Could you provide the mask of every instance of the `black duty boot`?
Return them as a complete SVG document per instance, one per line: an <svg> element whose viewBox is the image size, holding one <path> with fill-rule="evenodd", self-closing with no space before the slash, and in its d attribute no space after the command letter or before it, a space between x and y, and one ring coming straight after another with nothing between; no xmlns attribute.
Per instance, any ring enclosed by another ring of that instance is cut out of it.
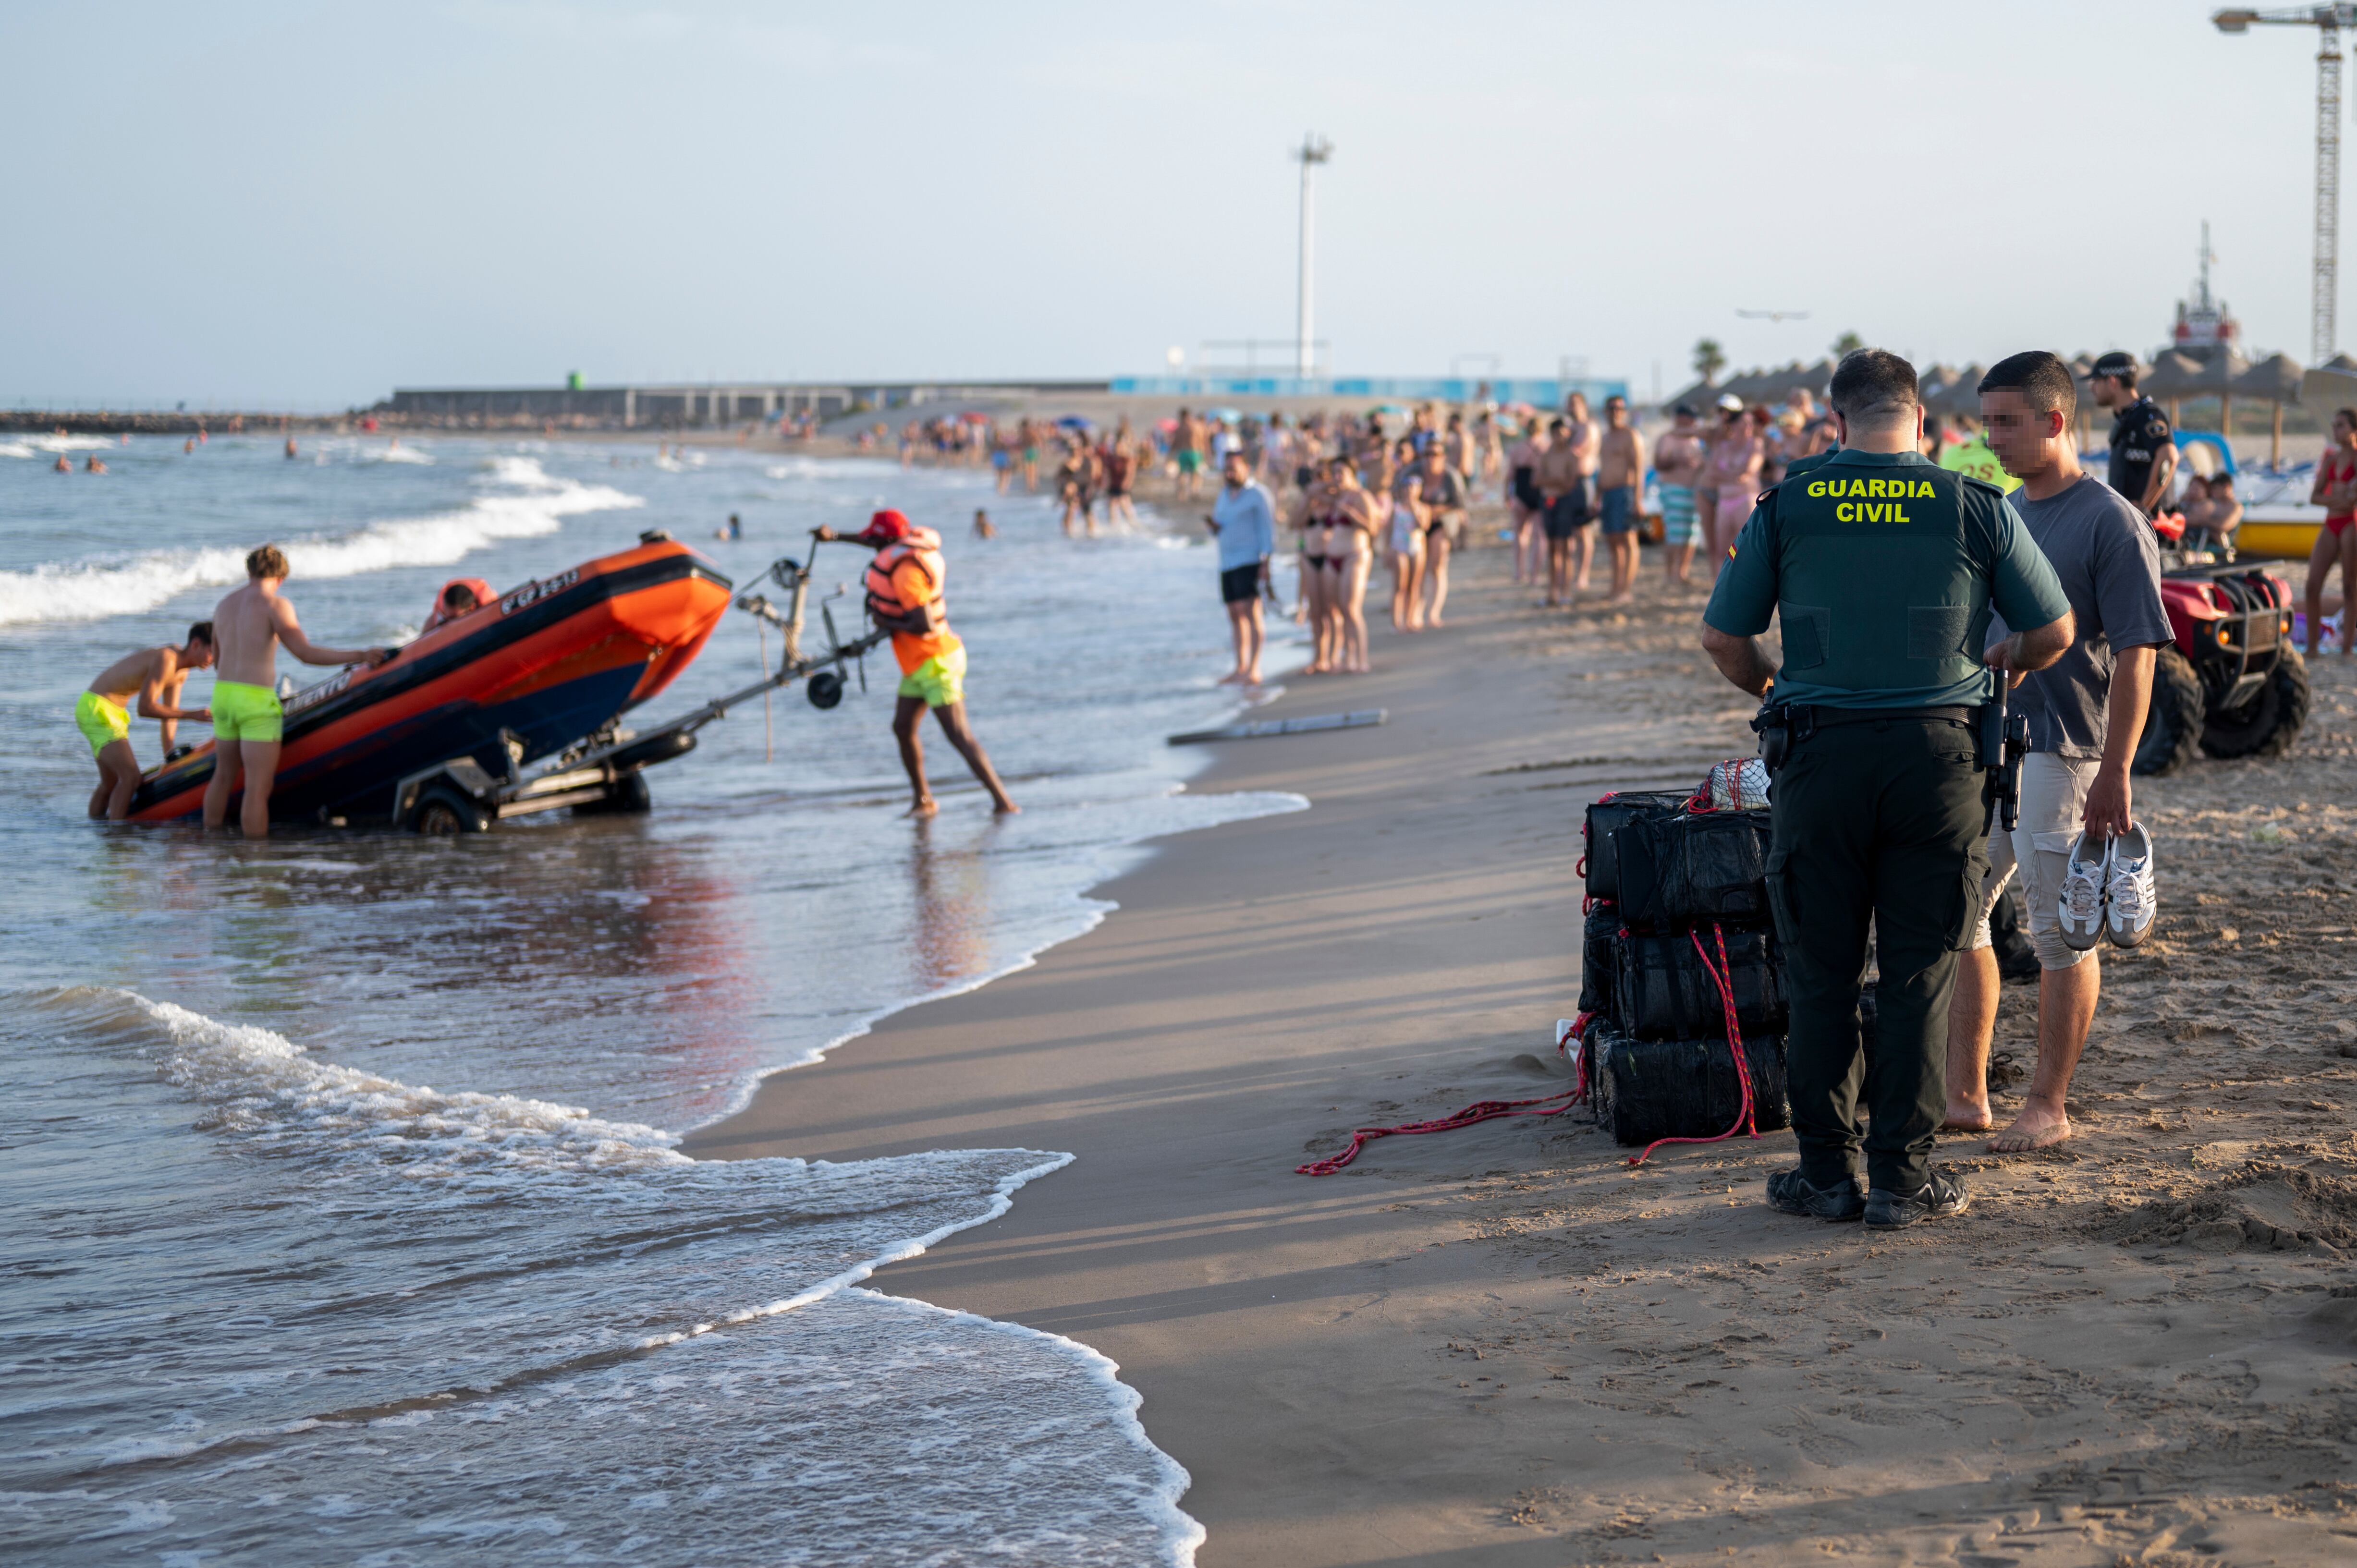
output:
<svg viewBox="0 0 2357 1568"><path fill-rule="evenodd" d="M1944 1172L1933 1172L1921 1187L1910 1194L1900 1194L1877 1187L1867 1198L1863 1211L1866 1226L1876 1229L1894 1229L1907 1227L1921 1219L1944 1218L1962 1213L1969 1205L1968 1191L1961 1178Z"/></svg>
<svg viewBox="0 0 2357 1568"><path fill-rule="evenodd" d="M1798 1167L1771 1174L1767 1182L1768 1200L1774 1208L1789 1214L1834 1221L1855 1221L1867 1212L1867 1199L1856 1175L1851 1175L1825 1187L1813 1187Z"/></svg>

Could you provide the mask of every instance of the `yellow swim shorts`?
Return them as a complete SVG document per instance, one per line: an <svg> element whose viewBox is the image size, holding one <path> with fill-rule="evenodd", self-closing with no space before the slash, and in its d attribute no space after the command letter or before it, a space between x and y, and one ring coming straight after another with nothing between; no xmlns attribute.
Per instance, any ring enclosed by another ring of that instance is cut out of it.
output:
<svg viewBox="0 0 2357 1568"><path fill-rule="evenodd" d="M112 742L128 739L128 714L123 706L98 693L86 691L78 697L74 714L77 726L90 744L94 757Z"/></svg>
<svg viewBox="0 0 2357 1568"><path fill-rule="evenodd" d="M931 707L938 708L962 702L967 655L962 644L932 657L901 679L897 693L902 697L921 698Z"/></svg>
<svg viewBox="0 0 2357 1568"><path fill-rule="evenodd" d="M277 742L283 736L283 706L274 693L267 687L223 680L216 682L210 702L216 743L237 741Z"/></svg>

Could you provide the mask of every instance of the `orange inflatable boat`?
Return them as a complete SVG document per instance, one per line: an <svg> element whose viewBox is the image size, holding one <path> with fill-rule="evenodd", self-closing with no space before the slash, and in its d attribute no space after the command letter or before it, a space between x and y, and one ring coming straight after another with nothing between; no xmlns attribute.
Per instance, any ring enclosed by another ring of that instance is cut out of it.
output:
<svg viewBox="0 0 2357 1568"><path fill-rule="evenodd" d="M272 800L274 820L328 822L404 819L403 784L422 769L448 764L490 779L515 779L522 766L601 735L621 715L662 692L694 660L730 604L732 584L705 557L655 531L635 547L519 586L422 634L377 669L350 666L286 698L284 746ZM134 821L162 822L196 816L214 768L210 742L147 773L132 804ZM628 780L644 802L635 767L686 750L691 737L662 753L606 767L606 787ZM587 792L579 800L546 798L549 804L591 804Z"/></svg>

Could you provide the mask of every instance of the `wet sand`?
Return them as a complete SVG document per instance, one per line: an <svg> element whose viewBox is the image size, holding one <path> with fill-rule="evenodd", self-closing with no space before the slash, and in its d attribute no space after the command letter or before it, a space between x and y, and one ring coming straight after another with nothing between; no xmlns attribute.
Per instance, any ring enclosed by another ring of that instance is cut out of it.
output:
<svg viewBox="0 0 2357 1568"><path fill-rule="evenodd" d="M1699 594L1663 595L1654 552L1637 608L1542 615L1492 549L1461 557L1452 627L1411 639L1378 630L1374 676L1297 679L1267 716L1387 706L1388 726L1229 745L1197 789L1291 789L1313 808L1182 837L1101 893L1121 906L1101 929L985 989L899 1015L821 1065L772 1077L748 1111L690 1142L696 1155L856 1157L955 1144L1069 1149L1073 1165L1026 1188L1008 1216L878 1275L880 1288L1071 1336L1118 1360L1150 1434L1194 1476L1183 1506L1208 1528L1202 1564L1943 1562L1990 1563L2344 1562L2357 1547L2357 1189L2356 815L2348 805L2357 689L2338 660L2317 671L2317 716L2294 758L2201 765L2138 792L2160 852L2161 927L2148 948L2117 959L2072 1101L2081 1136L2044 1155L1997 1161L1953 1138L1941 1154L1976 1184L1971 1215L1889 1238L1774 1216L1760 1199L1765 1173L1791 1160L1789 1135L1664 1152L1640 1172L1580 1113L1377 1143L1340 1176L1307 1179L1291 1167L1341 1145L1348 1128L1561 1089L1547 1035L1577 994L1580 809L1606 788L1695 780L1713 758L1748 752L1749 702L1717 680L1692 644ZM2029 1061L2034 993L2007 987L1997 1046Z"/></svg>

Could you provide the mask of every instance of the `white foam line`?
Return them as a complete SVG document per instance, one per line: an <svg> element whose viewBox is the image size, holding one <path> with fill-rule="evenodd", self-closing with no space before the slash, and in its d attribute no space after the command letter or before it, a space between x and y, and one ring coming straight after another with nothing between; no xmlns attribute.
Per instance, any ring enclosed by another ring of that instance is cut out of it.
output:
<svg viewBox="0 0 2357 1568"><path fill-rule="evenodd" d="M289 541L285 549L297 577L345 577L394 567L452 563L495 542L554 533L575 513L642 506L644 499L606 487L551 478L531 458L501 457L494 461L490 480L513 489L481 494L462 509L418 518L385 520L348 534ZM231 585L244 580L243 549L213 548L184 551L154 551L124 559L45 564L26 572L0 572L0 626L34 622L89 620L145 612L194 588Z"/></svg>
<svg viewBox="0 0 2357 1568"><path fill-rule="evenodd" d="M1151 1461L1158 1482L1150 1496L1139 1499L1139 1507L1159 1529L1166 1563L1172 1568L1193 1568L1195 1553L1208 1537L1205 1527L1179 1508L1179 1500L1191 1486L1191 1475L1179 1462L1152 1443L1139 1417L1143 1395L1120 1380L1120 1365L1084 1343L1030 1326L873 1290L855 1289L851 1294L920 1314L936 1315L1017 1337L1046 1342L1095 1381L1114 1407L1114 1420L1125 1439Z"/></svg>

